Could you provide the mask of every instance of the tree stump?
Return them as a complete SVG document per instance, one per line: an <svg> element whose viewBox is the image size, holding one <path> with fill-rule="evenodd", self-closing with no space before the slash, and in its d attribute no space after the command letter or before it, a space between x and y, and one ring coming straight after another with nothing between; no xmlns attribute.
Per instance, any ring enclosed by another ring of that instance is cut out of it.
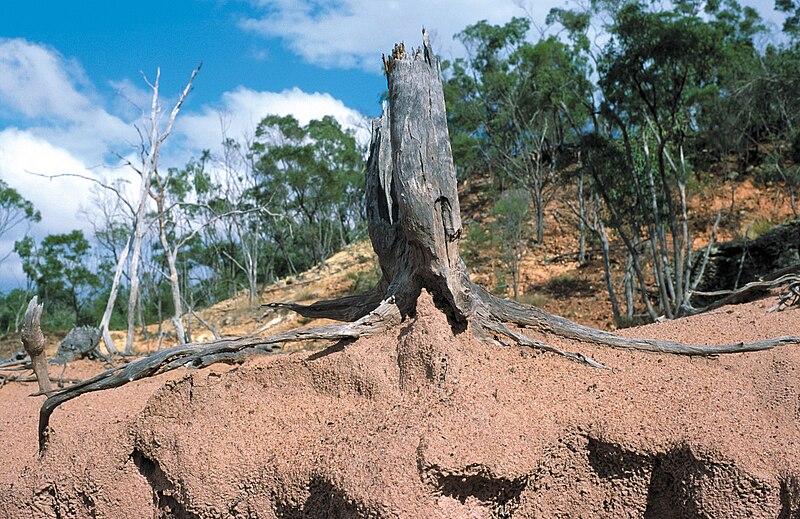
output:
<svg viewBox="0 0 800 519"><path fill-rule="evenodd" d="M24 323L22 331L21 338L24 348L30 357L33 370L39 386L40 393L46 394L53 390L50 381L46 356L44 351L45 349L44 337L40 325L40 321L43 308L43 304L38 304L38 299L35 295L29 303L24 318Z"/></svg>

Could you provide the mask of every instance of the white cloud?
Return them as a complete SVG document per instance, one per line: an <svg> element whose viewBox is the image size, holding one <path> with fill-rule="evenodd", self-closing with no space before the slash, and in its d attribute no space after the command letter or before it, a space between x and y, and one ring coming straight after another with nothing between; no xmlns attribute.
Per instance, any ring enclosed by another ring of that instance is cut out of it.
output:
<svg viewBox="0 0 800 519"><path fill-rule="evenodd" d="M35 175L53 175L66 173L82 175L98 179L103 178L97 170L90 169L70 152L28 132L14 128L8 128L0 132L0 177L24 197L29 200L41 211L43 223L47 221L48 233L62 233L78 228L85 229L86 223L78 218L75 213L80 203L86 201L82 195L89 192L88 181L73 177L56 178L52 180Z"/></svg>
<svg viewBox="0 0 800 519"><path fill-rule="evenodd" d="M79 64L62 56L57 50L21 39L0 39L0 114L25 125L29 132L70 151L90 163L100 164L106 157L110 148L124 146L137 135L130 124L105 109L101 100Z"/></svg>
<svg viewBox="0 0 800 519"><path fill-rule="evenodd" d="M54 117L65 120L74 120L87 110L91 104L90 99L81 90L86 87L85 77L82 70L76 63L68 61L55 50L20 39L0 39L0 96L3 100L3 108L10 108L27 117Z"/></svg>
<svg viewBox="0 0 800 519"><path fill-rule="evenodd" d="M112 172L106 168L89 168L78 158L67 150L56 146L30 132L13 128L0 131L0 177L27 199L41 212L42 222L34 225L31 234L38 239L48 234L66 233L76 229L82 229L88 238L93 231L86 219L79 217L77 213L80 206L91 204L90 193L91 182L75 177L48 179L32 174L53 175L67 173L105 180ZM12 254L0 267L0 287L16 286L24 279L18 257ZM0 248L0 258L13 248L13 242L23 236L26 230L19 226L11 236L4 236Z"/></svg>
<svg viewBox="0 0 800 519"><path fill-rule="evenodd" d="M367 118L357 111L347 107L343 102L326 93L307 93L297 88L288 89L280 92L266 92L240 87L233 91L224 93L218 106L206 106L198 113L183 113L176 122L176 130L185 136L188 144L196 152L203 149L217 149L222 140L222 130L224 126L226 136L237 140L254 135L256 127L263 117L269 114L284 116L291 114L302 124L306 124L313 119L319 119L327 115L335 117L343 127L353 129L361 143L365 142L369 137Z"/></svg>
<svg viewBox="0 0 800 519"><path fill-rule="evenodd" d="M291 48L310 63L324 67L359 68L377 73L381 72L380 54L390 52L395 43L404 41L410 46L420 46L423 25L431 34L435 50L442 56L449 57L463 53L459 43L453 41L452 36L466 27L482 19L494 24L505 23L515 16L525 16L528 12L540 25L550 8L564 4L564 0L547 0L536 2L528 6L517 0L452 0L442 1L420 0L395 1L347 0L330 4L319 0L261 0L257 3L265 9L265 16L245 19L239 23L242 28L270 37L279 37L285 40Z"/></svg>

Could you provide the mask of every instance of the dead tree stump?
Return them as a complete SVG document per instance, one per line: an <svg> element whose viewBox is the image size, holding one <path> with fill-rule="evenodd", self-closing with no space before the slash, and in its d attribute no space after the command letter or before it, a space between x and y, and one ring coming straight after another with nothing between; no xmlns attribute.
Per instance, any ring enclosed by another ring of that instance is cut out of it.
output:
<svg viewBox="0 0 800 519"><path fill-rule="evenodd" d="M46 356L44 352L45 346L44 337L40 325L40 320L43 309L43 304L38 304L38 299L35 295L29 303L24 318L24 324L21 335L21 338L24 348L30 357L33 370L37 380L40 393L47 394L51 392L52 388L49 377L48 366Z"/></svg>

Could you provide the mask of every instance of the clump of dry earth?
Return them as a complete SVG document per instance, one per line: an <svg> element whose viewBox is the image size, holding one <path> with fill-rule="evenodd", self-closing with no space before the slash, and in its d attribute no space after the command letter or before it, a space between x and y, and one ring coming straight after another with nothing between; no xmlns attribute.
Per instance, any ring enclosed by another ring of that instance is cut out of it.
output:
<svg viewBox="0 0 800 519"><path fill-rule="evenodd" d="M444 317L423 294L417 317L382 335L314 352L304 351L252 358L239 366L177 372L69 401L52 415L53 433L45 455L36 457L36 417L40 400L24 396L35 388L12 383L0 389L0 430L5 441L0 466L0 517L455 517L800 517L800 347L787 346L764 352L697 358L604 349L545 336L536 337L567 349L582 351L614 369L598 371L556 356L518 347L501 348L474 341L467 332L454 336ZM766 313L776 300L772 298L695 317L628 330L624 334L701 343L748 341L795 332L800 324L800 310ZM66 376L84 375L94 367L83 360L70 366Z"/></svg>

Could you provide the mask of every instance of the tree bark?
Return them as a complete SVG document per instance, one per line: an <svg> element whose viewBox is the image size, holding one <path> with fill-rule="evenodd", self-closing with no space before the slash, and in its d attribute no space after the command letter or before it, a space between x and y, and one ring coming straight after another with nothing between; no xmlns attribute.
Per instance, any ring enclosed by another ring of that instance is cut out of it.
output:
<svg viewBox="0 0 800 519"><path fill-rule="evenodd" d="M414 315L417 299L423 287L432 294L435 303L446 315L455 331L464 331L472 308L468 292L466 268L459 254L458 244L462 231L459 203L438 62L432 54L426 35L423 47L409 56L402 44L396 45L391 56L385 59L389 91L389 101L380 120L374 123L372 151L366 172L367 212L369 234L380 261L383 276L388 285L386 297L394 297L403 316Z"/></svg>
<svg viewBox="0 0 800 519"><path fill-rule="evenodd" d="M41 330L40 323L41 314L43 310L43 304L38 304L36 295L29 302L24 319L24 324L21 336L24 348L30 357L33 370L39 387L40 393L47 394L52 391L52 387L50 383L47 360L44 351L45 347L43 334Z"/></svg>
<svg viewBox="0 0 800 519"><path fill-rule="evenodd" d="M111 355L117 355L119 353L109 331L109 326L118 291L121 278L126 260L130 249L131 240L130 237L121 253L117 263L110 293L99 327L100 333L107 351Z"/></svg>

